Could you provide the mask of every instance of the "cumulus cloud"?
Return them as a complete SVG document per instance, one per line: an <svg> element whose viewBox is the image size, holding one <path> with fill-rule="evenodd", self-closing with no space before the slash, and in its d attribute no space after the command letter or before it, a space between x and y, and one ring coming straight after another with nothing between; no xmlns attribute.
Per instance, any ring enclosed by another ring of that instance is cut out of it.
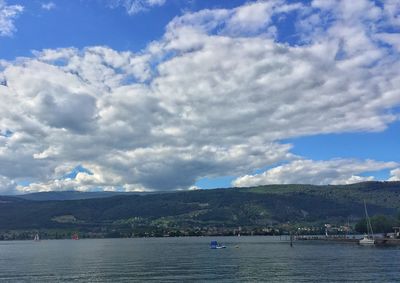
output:
<svg viewBox="0 0 400 283"><path fill-rule="evenodd" d="M48 3L43 3L41 4L41 8L48 11L52 10L56 8L56 4L53 2L46 2Z"/></svg>
<svg viewBox="0 0 400 283"><path fill-rule="evenodd" d="M392 45L400 54L400 34L396 33L380 33L376 35L376 38L382 41L383 42Z"/></svg>
<svg viewBox="0 0 400 283"><path fill-rule="evenodd" d="M0 193L3 194L11 194L15 193L15 191L17 184L13 181L3 176L0 176Z"/></svg>
<svg viewBox="0 0 400 283"><path fill-rule="evenodd" d="M390 171L390 176L389 181L400 181L400 168L397 168Z"/></svg>
<svg viewBox="0 0 400 283"><path fill-rule="evenodd" d="M15 19L22 13L24 9L23 6L19 5L7 5L7 2L4 0L0 0L0 36L11 36L16 30L16 28L14 24Z"/></svg>
<svg viewBox="0 0 400 283"><path fill-rule="evenodd" d="M302 4L298 3L294 4L288 4L282 0L273 0L269 1L257 1L251 2L233 9L219 9L209 10L207 9L192 13L188 13L174 19L169 23L168 28L171 31L179 30L180 27L190 27L194 29L200 29L204 31L217 33L222 35L237 36L250 36L261 33L265 36L272 36L276 35L276 28L272 23L273 16L282 16L291 12L303 8Z"/></svg>
<svg viewBox="0 0 400 283"><path fill-rule="evenodd" d="M166 0L113 0L109 1L109 3L112 8L115 8L120 6L124 7L129 15L134 15L141 12L146 11L151 8L154 7L161 6L165 4Z"/></svg>
<svg viewBox="0 0 400 283"><path fill-rule="evenodd" d="M310 184L325 185L330 184L334 185L339 184L348 184L365 181L370 181L374 180L374 176L361 176L358 174L392 168L399 165L394 162L378 162L371 160L360 161L356 160L337 159L335 160L324 161L302 160L297 160L290 163L272 168L260 174L242 176L233 181L232 185L239 187L257 186L267 184Z"/></svg>
<svg viewBox="0 0 400 283"><path fill-rule="evenodd" d="M144 191L139 187L121 187L113 184L120 184L124 181L118 176L111 173L107 173L107 170L94 164L87 164L86 166L90 167L92 171L84 171L76 172L75 177L63 177L50 180L46 182L31 183L28 185L16 185L15 188L17 191L26 193L33 192L59 191L66 190L73 190L77 189L81 191L98 191L96 190L114 191L123 189L126 191ZM62 165L61 168L57 167L55 171L61 172L69 166Z"/></svg>
<svg viewBox="0 0 400 283"><path fill-rule="evenodd" d="M90 47L79 50L74 48L52 49L35 52L32 57L1 62L0 76L7 83L0 84L0 132L9 134L0 136L0 170L0 176L18 183L28 179L32 184L17 187L18 191L78 189L151 190L188 189L201 177L241 176L280 162L290 162L282 170L295 165L311 166L316 163L327 169L317 176L297 179L317 183L351 182L365 179L361 173L390 167L394 164L371 161L327 161L323 163L302 160L292 154L290 145L282 140L307 135L364 131L381 131L398 118L392 109L400 105L400 80L398 74L400 63L392 45L382 45L375 35L382 33L379 25L389 25L395 18L389 20L388 12L370 2L347 9L329 8L328 3L315 1L310 4L287 4L282 1L260 1L232 9L205 10L186 14L176 18L168 25L164 37L138 53L116 51L103 46ZM280 43L275 35L281 31L273 19L276 15L283 17L288 13L299 13L295 24L302 37L299 44ZM80 163L94 175L80 173L76 178L64 179L60 177ZM245 15L259 8L260 15L251 24ZM330 16L330 23L319 22L327 12ZM316 29L306 28L314 15ZM375 11L365 14L361 10L372 5ZM263 176L251 176L247 179L263 179ZM283 177L274 179L283 183Z"/></svg>

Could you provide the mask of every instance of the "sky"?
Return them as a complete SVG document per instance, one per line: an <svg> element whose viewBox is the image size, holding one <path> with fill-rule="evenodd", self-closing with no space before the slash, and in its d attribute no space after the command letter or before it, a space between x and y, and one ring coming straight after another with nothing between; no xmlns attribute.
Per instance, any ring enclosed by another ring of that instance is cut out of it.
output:
<svg viewBox="0 0 400 283"><path fill-rule="evenodd" d="M328 184L348 184L365 181L400 181L400 75L400 2L396 0L314 0L310 1L278 0L258 1L216 0L0 0L0 194L15 194L43 191L79 190L84 191L149 191L186 190L296 183L321 185Z"/></svg>

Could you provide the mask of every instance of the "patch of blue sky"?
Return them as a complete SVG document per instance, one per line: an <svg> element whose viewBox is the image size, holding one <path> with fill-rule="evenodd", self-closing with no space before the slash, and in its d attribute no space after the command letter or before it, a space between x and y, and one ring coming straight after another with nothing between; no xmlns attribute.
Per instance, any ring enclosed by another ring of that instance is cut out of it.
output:
<svg viewBox="0 0 400 283"><path fill-rule="evenodd" d="M81 165L78 165L70 172L64 175L63 175L61 179L75 179L78 174L81 173L85 173L89 175L93 175L93 173L89 170L85 168Z"/></svg>
<svg viewBox="0 0 400 283"><path fill-rule="evenodd" d="M296 154L308 159L319 160L325 160L338 158L372 159L380 161L391 161L400 162L399 142L400 138L400 120L389 125L387 129L381 132L362 132L352 133L330 134L326 134L289 139L282 141L293 144L292 153Z"/></svg>
<svg viewBox="0 0 400 283"><path fill-rule="evenodd" d="M296 31L296 27L294 23L295 18L299 16L297 12L290 12L292 13L275 15L271 18L273 23L277 28L276 40L280 43L284 43L288 44L292 46L301 44L300 43L299 36Z"/></svg>
<svg viewBox="0 0 400 283"><path fill-rule="evenodd" d="M276 167L284 165L290 162L290 160L283 160L270 165L259 168L256 169L248 173L248 175L253 175L260 174L264 173L264 172Z"/></svg>
<svg viewBox="0 0 400 283"><path fill-rule="evenodd" d="M363 172L357 175L364 177L367 177L372 176L378 181L385 181L389 179L390 175L390 170L392 169L385 169L376 171L368 172Z"/></svg>
<svg viewBox="0 0 400 283"><path fill-rule="evenodd" d="M154 77L158 75L159 75L158 68L159 65L171 58L175 57L176 53L175 51L169 51L171 52L167 52L161 57L155 56L151 58L148 63L153 78Z"/></svg>
<svg viewBox="0 0 400 283"><path fill-rule="evenodd" d="M127 75L129 76L124 76L124 77L121 82L120 84L123 85L129 85L133 84L142 83L139 79L132 75Z"/></svg>
<svg viewBox="0 0 400 283"><path fill-rule="evenodd" d="M9 1L8 4L21 4L25 7L24 11L16 21L18 31L11 37L0 37L1 47L1 58L11 60L20 56L31 56L32 50L53 49L67 47L74 47L80 49L89 46L108 46L116 50L123 51L128 50L138 52L146 47L149 43L162 37L169 22L175 17L189 11L195 12L204 9L224 8L228 9L240 6L247 1L235 0L213 1L209 0L195 1L168 1L161 7L155 7L134 15L129 15L123 6L112 9L103 1L80 1L60 0L55 2L56 8L49 11L42 9L39 1ZM279 28L278 41L293 44L299 44L294 25L294 19L298 16L296 10L279 18L274 17L273 21ZM216 26L214 33L224 27Z"/></svg>
<svg viewBox="0 0 400 283"><path fill-rule="evenodd" d="M395 47L394 49L392 45L383 41L377 40L376 43L379 47L385 49L386 52L395 58L400 58L400 54Z"/></svg>
<svg viewBox="0 0 400 283"><path fill-rule="evenodd" d="M198 180L194 185L204 189L224 188L228 188L232 187L232 182L239 176L220 176L222 177L210 178L202 178ZM290 161L281 161L271 165L262 167L251 171L246 173L249 175L261 174L268 170L278 166L284 165Z"/></svg>
<svg viewBox="0 0 400 283"><path fill-rule="evenodd" d="M51 62L53 66L54 65L59 67L63 67L67 66L68 62L69 61L65 58L60 58L55 60L54 60Z"/></svg>
<svg viewBox="0 0 400 283"><path fill-rule="evenodd" d="M111 9L102 1L80 1L60 0L55 2L57 7L50 11L43 10L39 1L8 1L9 4L21 4L25 7L24 11L16 21L18 31L11 37L0 37L1 49L1 58L11 60L20 56L31 56L31 50L53 49L72 46L79 49L89 46L108 46L114 49L123 51L127 50L134 51L139 51L146 47L149 42L159 39L164 33L165 27L173 18L177 14L181 14L180 7L171 3L159 8L151 9L143 13L139 13L133 16L128 15L124 8Z"/></svg>
<svg viewBox="0 0 400 283"><path fill-rule="evenodd" d="M13 132L8 129L4 130L0 130L0 136L6 137L7 138L12 136L13 134Z"/></svg>
<svg viewBox="0 0 400 283"><path fill-rule="evenodd" d="M210 178L202 178L196 181L195 186L199 187L203 189L223 188L227 188L233 186L231 185L232 181L236 179L236 177L232 176L220 176L222 177Z"/></svg>
<svg viewBox="0 0 400 283"><path fill-rule="evenodd" d="M17 184L17 185L25 187L25 186L29 186L32 182L27 180L20 180L22 181L18 181Z"/></svg>
<svg viewBox="0 0 400 283"><path fill-rule="evenodd" d="M244 0L222 0L218 1L212 0L196 0L192 1L179 1L186 7L183 7L183 10L196 11L206 9L231 9L239 6L250 1Z"/></svg>
<svg viewBox="0 0 400 283"><path fill-rule="evenodd" d="M391 115L394 115L396 118L398 123L399 121L400 123L400 104L399 106L393 107L387 110L387 113Z"/></svg>
<svg viewBox="0 0 400 283"><path fill-rule="evenodd" d="M24 6L24 11L16 21L17 32L11 37L0 37L2 59L11 60L20 56L31 56L31 50L53 49L73 46L79 49L89 46L108 46L116 50L123 51L128 50L138 52L143 49L151 42L159 39L164 35L166 26L175 17L187 12L194 12L205 9L229 9L237 7L247 2L243 0L228 0L216 1L212 0L182 1L168 1L160 7L155 7L133 15L129 15L124 7L110 8L106 1L79 1L61 0L55 1L56 7L50 11L42 9L40 1L7 0L8 4L20 4ZM291 42L290 36L296 33L292 22L298 13L292 12L285 16L285 21L274 20L274 24L281 25L280 40ZM215 32L224 27L216 26ZM295 3L299 1L288 1ZM298 43L296 39L293 43Z"/></svg>

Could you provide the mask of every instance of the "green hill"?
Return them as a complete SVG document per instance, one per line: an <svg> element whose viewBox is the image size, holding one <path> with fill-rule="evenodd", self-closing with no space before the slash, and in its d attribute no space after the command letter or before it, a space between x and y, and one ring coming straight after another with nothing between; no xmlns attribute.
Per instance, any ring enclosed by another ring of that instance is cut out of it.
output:
<svg viewBox="0 0 400 283"><path fill-rule="evenodd" d="M355 223L364 216L363 201L366 201L370 215L380 215L397 216L400 206L400 182L367 182L352 185L334 186L288 185L273 185L248 188L238 188L174 192L137 195L121 195L98 198L88 198L76 200L48 201L35 201L23 199L19 197L0 197L0 232L9 234L11 230L25 231L42 230L50 235L56 230L64 236L72 231L79 231L83 234L95 236L166 235L176 235L229 234L239 227L246 231L258 231L267 227L279 229L298 225L320 226L324 223L344 224L349 220Z"/></svg>
<svg viewBox="0 0 400 283"><path fill-rule="evenodd" d="M56 192L53 191L49 192L41 192L19 195L16 197L28 200L38 201L61 200L76 200L83 199L102 198L106 198L114 196L122 195L145 194L143 193L135 193L115 192L111 192L107 191L103 192L102 191L96 192L92 192L70 191L66 191Z"/></svg>

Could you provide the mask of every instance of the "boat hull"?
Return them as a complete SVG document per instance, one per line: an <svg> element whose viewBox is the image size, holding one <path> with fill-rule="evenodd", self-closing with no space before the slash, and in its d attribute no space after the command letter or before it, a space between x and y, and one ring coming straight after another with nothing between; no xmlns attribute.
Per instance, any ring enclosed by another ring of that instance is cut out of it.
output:
<svg viewBox="0 0 400 283"><path fill-rule="evenodd" d="M364 238L360 240L359 243L361 245L369 246L374 245L375 245L375 240L367 238Z"/></svg>

